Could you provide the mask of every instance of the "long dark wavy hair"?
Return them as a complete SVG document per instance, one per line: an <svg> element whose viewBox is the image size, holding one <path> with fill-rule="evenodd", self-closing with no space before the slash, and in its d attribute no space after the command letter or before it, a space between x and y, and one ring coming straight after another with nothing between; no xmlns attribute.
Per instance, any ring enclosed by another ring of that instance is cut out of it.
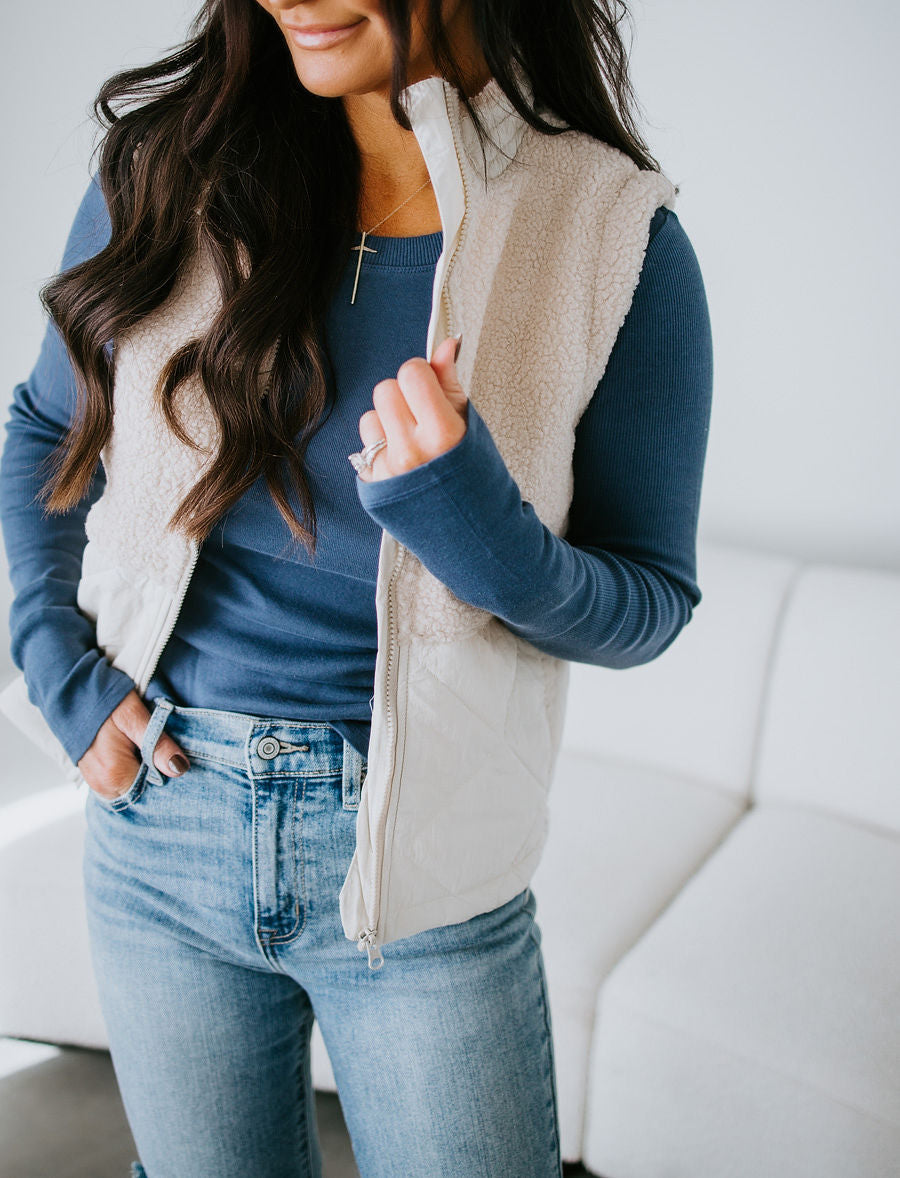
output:
<svg viewBox="0 0 900 1178"><path fill-rule="evenodd" d="M42 291L43 302L59 329L78 377L79 394L74 419L53 460L42 498L48 511L67 511L83 499L112 428L115 339L166 300L181 269L201 242L209 251L223 298L208 332L179 350L165 366L156 392L170 428L185 442L195 446L178 417L175 393L186 377L198 377L220 429L217 453L171 517L170 525L201 541L220 517L261 475L293 535L313 554L317 521L303 466L306 449L327 408L326 364L318 328L355 240L360 181L360 157L340 99L315 96L300 84L282 31L255 0L206 0L183 45L157 63L118 73L103 84L94 107L104 129L97 171L111 220L111 241L100 253L54 277ZM521 116L542 134L582 131L619 149L644 170L660 170L636 128L627 52L619 27L629 13L621 0L471 0L475 32L490 71ZM398 97L405 86L413 0L382 0L393 39L391 110L397 123L411 129ZM458 89L483 144L484 134L443 30L440 0L428 0L425 25L437 71ZM531 101L517 86L516 69L523 72L532 90ZM558 117L548 123L541 109Z"/></svg>

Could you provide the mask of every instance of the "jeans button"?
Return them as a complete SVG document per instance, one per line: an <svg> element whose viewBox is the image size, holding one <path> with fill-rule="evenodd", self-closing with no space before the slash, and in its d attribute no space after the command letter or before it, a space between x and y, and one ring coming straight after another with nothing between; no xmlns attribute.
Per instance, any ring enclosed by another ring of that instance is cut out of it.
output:
<svg viewBox="0 0 900 1178"><path fill-rule="evenodd" d="M270 760L274 759L279 753L280 749L280 741L271 736L265 736L257 742L256 750L257 754L263 759Z"/></svg>

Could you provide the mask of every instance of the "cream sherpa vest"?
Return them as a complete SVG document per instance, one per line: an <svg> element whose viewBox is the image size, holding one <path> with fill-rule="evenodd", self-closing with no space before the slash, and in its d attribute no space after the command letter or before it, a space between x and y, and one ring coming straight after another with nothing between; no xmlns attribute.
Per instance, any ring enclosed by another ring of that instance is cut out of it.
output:
<svg viewBox="0 0 900 1178"><path fill-rule="evenodd" d="M524 498L553 533L564 534L571 497L574 430L604 370L636 288L655 208L674 201L674 188L662 174L640 170L622 153L581 133L539 134L517 115L494 80L473 100L491 133L486 182L475 132L456 91L441 78L428 78L404 91L404 102L433 182L444 231L444 249L436 268L426 356L446 335L464 331L459 379L484 419ZM491 615L460 600L390 535L383 532L376 590L378 633L373 719L367 773L357 818L357 846L339 897L344 933L368 951L371 968L384 964L380 946L435 926L461 921L506 902L528 885L540 858L547 832L547 796L563 726L568 664L539 652ZM217 307L217 291L209 267L198 256L164 304L117 343L114 432L103 456L108 485L89 515L78 605L96 622L99 645L144 691L175 622L196 560L196 548L165 527L174 507L201 472L203 455L177 442L153 406L152 391L161 366L174 349L203 330ZM183 418L201 444L215 439L213 419L200 389L184 389ZM47 744L59 747L18 683L6 692L4 708Z"/></svg>

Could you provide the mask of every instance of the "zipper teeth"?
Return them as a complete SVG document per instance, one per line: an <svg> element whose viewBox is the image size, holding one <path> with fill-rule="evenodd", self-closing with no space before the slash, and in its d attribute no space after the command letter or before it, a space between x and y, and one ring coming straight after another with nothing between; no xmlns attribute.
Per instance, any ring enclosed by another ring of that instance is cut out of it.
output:
<svg viewBox="0 0 900 1178"><path fill-rule="evenodd" d="M449 279L453 263L463 241L468 224L469 216L469 194L466 182L465 173L456 140L450 108L445 87L444 92L444 100L454 148L457 159L459 174L462 182L464 195L464 205L463 216L455 244L446 268L444 276L442 295L446 311L448 335L454 334L449 293Z"/></svg>
<svg viewBox="0 0 900 1178"><path fill-rule="evenodd" d="M192 539L190 543L191 547L191 557L189 566L182 580L182 586L176 599L170 607L170 620L161 639L157 641L156 649L149 666L141 677L140 693L143 694L150 682L155 671L162 653L174 629L195 568L198 560L199 552L199 545L197 541Z"/></svg>
<svg viewBox="0 0 900 1178"><path fill-rule="evenodd" d="M375 845L381 847L382 857L374 873L374 892L371 924L357 934L360 940L369 941L375 936L379 926L384 862L384 840L395 768L396 746L396 722L392 699L396 646L394 618L394 600L396 581L404 558L405 550L396 540L397 550L388 581L386 600L387 623L389 640L387 665L385 675L385 710L388 732L388 747L390 758L387 792L376 829Z"/></svg>

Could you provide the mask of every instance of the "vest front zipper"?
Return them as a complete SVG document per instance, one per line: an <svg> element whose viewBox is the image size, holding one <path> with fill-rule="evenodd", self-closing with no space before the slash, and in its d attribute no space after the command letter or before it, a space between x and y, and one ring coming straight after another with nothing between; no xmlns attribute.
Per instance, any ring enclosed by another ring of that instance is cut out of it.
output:
<svg viewBox="0 0 900 1178"><path fill-rule="evenodd" d="M369 969L376 970L383 966L384 960L379 948L379 932L385 865L385 836L396 772L397 727L396 674L397 652L395 610L396 583L407 550L391 537L386 542L396 544L396 551L386 591L386 619L388 638L388 652L385 680L384 700L388 735L388 759L390 767L385 788L385 795L376 827L374 866L372 873L373 903L369 916L371 923L357 933L357 948L367 952ZM452 334L451 323L451 309L448 291L448 277L463 239L467 220L469 201L464 172L445 90L444 99L448 122L464 194L463 214L449 261L444 269L441 293L447 321L448 335Z"/></svg>
<svg viewBox="0 0 900 1178"><path fill-rule="evenodd" d="M384 960L382 955L377 946L377 928L367 927L360 931L358 938L358 947L360 951L365 950L368 954L368 964L370 969L374 971L382 967Z"/></svg>
<svg viewBox="0 0 900 1178"><path fill-rule="evenodd" d="M376 970L383 966L384 960L378 948L378 924L380 917L385 834L395 772L396 746L397 742L395 669L397 648L395 616L395 601L396 581L402 566L406 549L385 532L384 544L395 544L394 558L388 580L386 595L386 621L388 640L387 664L385 671L384 703L388 734L388 757L389 767L384 798L375 829L375 852L372 876L373 904L370 916L371 924L360 930L357 936L357 949L367 951L369 969Z"/></svg>

